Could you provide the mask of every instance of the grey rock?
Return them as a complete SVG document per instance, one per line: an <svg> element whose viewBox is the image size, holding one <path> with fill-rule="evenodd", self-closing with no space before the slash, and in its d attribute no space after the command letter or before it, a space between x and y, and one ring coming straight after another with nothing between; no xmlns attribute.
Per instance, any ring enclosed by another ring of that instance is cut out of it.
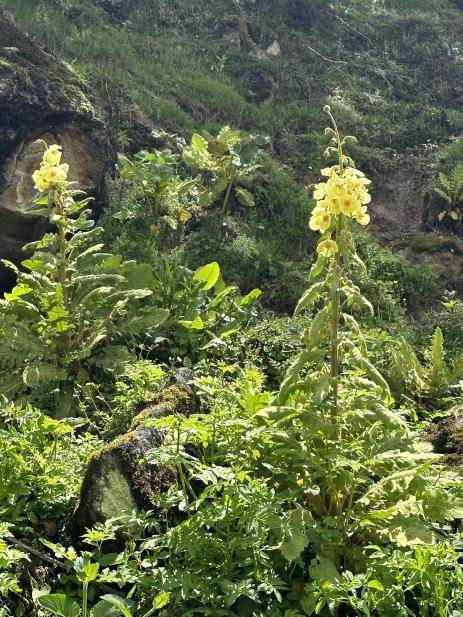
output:
<svg viewBox="0 0 463 617"><path fill-rule="evenodd" d="M222 36L221 42L223 46L229 49L236 49L241 50L241 37L239 31L233 31Z"/></svg>
<svg viewBox="0 0 463 617"><path fill-rule="evenodd" d="M278 40L275 40L267 47L266 52L267 55L273 57L277 57L281 55L281 49L280 44Z"/></svg>
<svg viewBox="0 0 463 617"><path fill-rule="evenodd" d="M104 178L110 159L108 141L104 126L83 91L83 85L75 73L41 48L16 26L10 16L0 8L0 75L0 257L18 263L25 258L21 250L23 245L36 239L44 230L44 221L28 214L37 195L30 177L40 162L43 150L35 141L42 138L49 143L59 143L63 148L63 160L70 164L70 179L78 182L81 189L98 198L103 189ZM0 287L2 284L2 271L0 271Z"/></svg>

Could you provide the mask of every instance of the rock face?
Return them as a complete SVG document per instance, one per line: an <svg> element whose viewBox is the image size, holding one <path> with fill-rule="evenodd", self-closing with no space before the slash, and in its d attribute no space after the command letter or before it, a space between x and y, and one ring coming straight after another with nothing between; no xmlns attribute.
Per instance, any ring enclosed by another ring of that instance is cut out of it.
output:
<svg viewBox="0 0 463 617"><path fill-rule="evenodd" d="M26 243L32 241L43 231L43 221L27 214L36 196L31 177L41 158L42 148L34 142L38 139L61 144L64 152L63 160L70 164L70 179L79 182L80 188L95 196L100 193L109 159L109 149L102 122L98 119L91 105L81 90L82 85L79 79L71 70L44 51L17 28L8 14L0 6L0 257L18 263L25 257L20 248ZM0 270L0 288L5 281L5 270Z"/></svg>
<svg viewBox="0 0 463 617"><path fill-rule="evenodd" d="M186 416L198 411L198 401L188 384L183 385L179 379L180 384L167 387L134 419L130 432L117 438L112 442L95 452L89 461L82 486L79 504L72 518L70 529L72 534L77 537L90 527L109 518L131 513L133 509L151 510L155 509L153 498L165 491L176 479L176 471L169 467L161 467L143 462L146 453L162 444L163 432L152 426L150 420L156 419L175 414Z"/></svg>
<svg viewBox="0 0 463 617"><path fill-rule="evenodd" d="M441 461L443 464L460 467L463 466L463 415L443 419L433 428L430 436L430 440L433 446L435 452L444 455Z"/></svg>

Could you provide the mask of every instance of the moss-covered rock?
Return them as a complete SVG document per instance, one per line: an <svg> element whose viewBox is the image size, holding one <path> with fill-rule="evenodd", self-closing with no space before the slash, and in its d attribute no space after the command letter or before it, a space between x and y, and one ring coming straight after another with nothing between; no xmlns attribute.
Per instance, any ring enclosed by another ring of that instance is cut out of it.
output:
<svg viewBox="0 0 463 617"><path fill-rule="evenodd" d="M430 440L436 453L443 454L442 463L453 466L463 467L463 415L458 415L453 417L443 419L433 428L430 434Z"/></svg>
<svg viewBox="0 0 463 617"><path fill-rule="evenodd" d="M83 91L83 85L75 73L65 65L44 51L16 26L11 17L0 7L0 257L16 262L24 258L21 249L24 244L33 240L43 231L42 221L28 214L36 195L31 177L41 158L42 148L34 142L39 138L63 145L64 159L70 165L70 178L79 182L80 187L96 197L101 191L109 157L108 142L103 125Z"/></svg>
<svg viewBox="0 0 463 617"><path fill-rule="evenodd" d="M163 441L163 432L152 426L152 420L176 414L187 416L198 410L198 401L186 384L168 386L134 418L130 432L117 438L94 452L88 463L82 486L79 504L72 518L71 530L74 535L80 535L85 529L109 518L129 513L134 509L155 510L154 497L166 490L176 479L176 471L169 467L163 468L143 462L147 452L161 445Z"/></svg>

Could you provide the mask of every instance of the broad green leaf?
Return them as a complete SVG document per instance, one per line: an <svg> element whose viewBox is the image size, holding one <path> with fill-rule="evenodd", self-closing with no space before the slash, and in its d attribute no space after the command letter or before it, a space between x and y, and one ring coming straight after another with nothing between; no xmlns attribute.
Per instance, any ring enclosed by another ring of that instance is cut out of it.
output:
<svg viewBox="0 0 463 617"><path fill-rule="evenodd" d="M158 610L165 607L169 602L170 598L170 594L165 592L157 595L154 600L153 604L154 608L158 609Z"/></svg>
<svg viewBox="0 0 463 617"><path fill-rule="evenodd" d="M212 262L198 269L193 276L193 280L203 283L202 289L207 291L213 287L217 282L220 276L220 268L217 262Z"/></svg>
<svg viewBox="0 0 463 617"><path fill-rule="evenodd" d="M235 194L239 202L243 205L247 207L252 207L255 205L254 200L252 193L249 191L241 187L237 187L235 190Z"/></svg>
<svg viewBox="0 0 463 617"><path fill-rule="evenodd" d="M80 611L78 604L74 601L63 594L50 594L45 596L39 597L37 602L41 608L45 609L53 615L60 617L79 617Z"/></svg>
<svg viewBox="0 0 463 617"><path fill-rule="evenodd" d="M303 551L308 545L308 539L306 534L301 531L296 529L293 532L291 536L287 539L280 545L280 549L284 557L289 561L293 561L299 557Z"/></svg>
<svg viewBox="0 0 463 617"><path fill-rule="evenodd" d="M314 560L309 568L309 572L311 577L320 584L328 582L333 584L337 583L342 579L335 565L332 560L326 557L321 556Z"/></svg>
<svg viewBox="0 0 463 617"><path fill-rule="evenodd" d="M200 315L199 315L194 318L195 319L190 321L184 320L180 320L179 319L178 324L189 330L203 330L204 328L204 323Z"/></svg>
<svg viewBox="0 0 463 617"><path fill-rule="evenodd" d="M332 380L331 376L326 373L322 373L318 379L318 383L316 383L316 387L314 395L314 403L319 404L326 400L331 390Z"/></svg>
<svg viewBox="0 0 463 617"><path fill-rule="evenodd" d="M368 588L374 589L380 591L384 591L384 587L381 583L380 581L374 579L369 581L368 582L367 584Z"/></svg>
<svg viewBox="0 0 463 617"><path fill-rule="evenodd" d="M201 151L207 151L208 145L208 143L206 139L200 135L195 133L192 137L191 142L192 146L198 150Z"/></svg>
<svg viewBox="0 0 463 617"><path fill-rule="evenodd" d="M23 372L23 379L25 384L30 387L37 387L44 384L65 378L65 373L63 369L60 369L53 365L43 362L37 362L39 363L32 364L26 367Z"/></svg>
<svg viewBox="0 0 463 617"><path fill-rule="evenodd" d="M93 581L98 577L99 567L99 563L89 563L84 565L81 569L78 570L76 575L78 579L82 582L87 584Z"/></svg>
<svg viewBox="0 0 463 617"><path fill-rule="evenodd" d="M403 548L416 546L424 544L432 544L435 537L428 524L424 521L416 517L403 517L399 516L393 520L383 533L389 541Z"/></svg>
<svg viewBox="0 0 463 617"><path fill-rule="evenodd" d="M122 614L120 610L115 606L105 600L101 600L91 609L90 616L93 617L120 617Z"/></svg>

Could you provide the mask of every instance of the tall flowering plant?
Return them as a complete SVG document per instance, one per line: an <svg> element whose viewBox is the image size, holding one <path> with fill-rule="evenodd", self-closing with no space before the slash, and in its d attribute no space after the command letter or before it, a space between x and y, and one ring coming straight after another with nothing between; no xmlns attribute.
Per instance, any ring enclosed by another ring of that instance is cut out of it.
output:
<svg viewBox="0 0 463 617"><path fill-rule="evenodd" d="M94 383L111 382L132 359L129 347L131 339L162 323L169 311L157 308L148 301L153 292L148 288L152 277L151 268L106 252L98 241L102 229L95 227L87 206L90 201L68 178L69 165L61 162L61 146L40 142L45 149L40 165L32 177L39 194L33 213L47 218L50 230L39 240L24 247L34 254L22 263L24 271L20 271L14 264L3 261L17 273L17 284L0 303L0 347L4 352L0 358L0 394L12 400L21 394L59 418L79 412L78 394L83 387L88 388Z"/></svg>
<svg viewBox="0 0 463 617"><path fill-rule="evenodd" d="M369 223L369 181L345 152L346 146L357 141L351 136L342 138L329 106L324 108L332 123L326 131L332 142L324 154L327 159L334 158L334 164L322 171L325 181L315 185L314 196L316 203L309 222L310 227L321 234L317 249L318 257L310 272L311 285L299 302L296 312L316 308L312 323L303 336L303 348L289 369L274 406L259 412L275 430L271 455L280 457L279 468L284 470L284 482L289 484L294 477L295 502L299 508L294 514L305 528L297 536L295 543L300 558L311 555L302 577L309 579L299 597L306 615L322 615L366 614L397 615L398 602L389 595L390 579L378 566L379 560L397 550L404 552L426 544L428 550L444 538L437 523L463 516L463 499L452 474L434 465L439 459L428 443L423 443L395 408L387 383L369 359L356 312L373 307L350 278L353 269L366 270L357 253L351 230L353 225Z"/></svg>
<svg viewBox="0 0 463 617"><path fill-rule="evenodd" d="M365 227L371 221L367 210L372 198L367 187L372 183L361 170L357 169L353 159L345 153L346 146L357 143L354 136L342 137L329 105L324 108L332 124L324 132L330 137L331 145L325 150L324 157L328 160L335 158L334 164L321 170L326 180L315 185L313 196L316 204L310 216L309 227L322 235L316 247L318 258L310 273L310 280L315 281L299 301L296 312L311 308L322 299L324 305L318 313L310 330L306 335L307 347L290 370L280 392L280 402L296 387L299 372L308 360L329 360L323 363L317 386L317 400L331 399L331 419L335 433L339 438L340 432L338 403L343 361L348 354L350 362L353 357L385 391L390 391L385 381L369 362L360 349L355 346L349 335L352 331L358 334L360 329L352 313L363 308L372 311L372 306L349 277L350 268L365 270L365 266L357 254L350 228L353 222Z"/></svg>

